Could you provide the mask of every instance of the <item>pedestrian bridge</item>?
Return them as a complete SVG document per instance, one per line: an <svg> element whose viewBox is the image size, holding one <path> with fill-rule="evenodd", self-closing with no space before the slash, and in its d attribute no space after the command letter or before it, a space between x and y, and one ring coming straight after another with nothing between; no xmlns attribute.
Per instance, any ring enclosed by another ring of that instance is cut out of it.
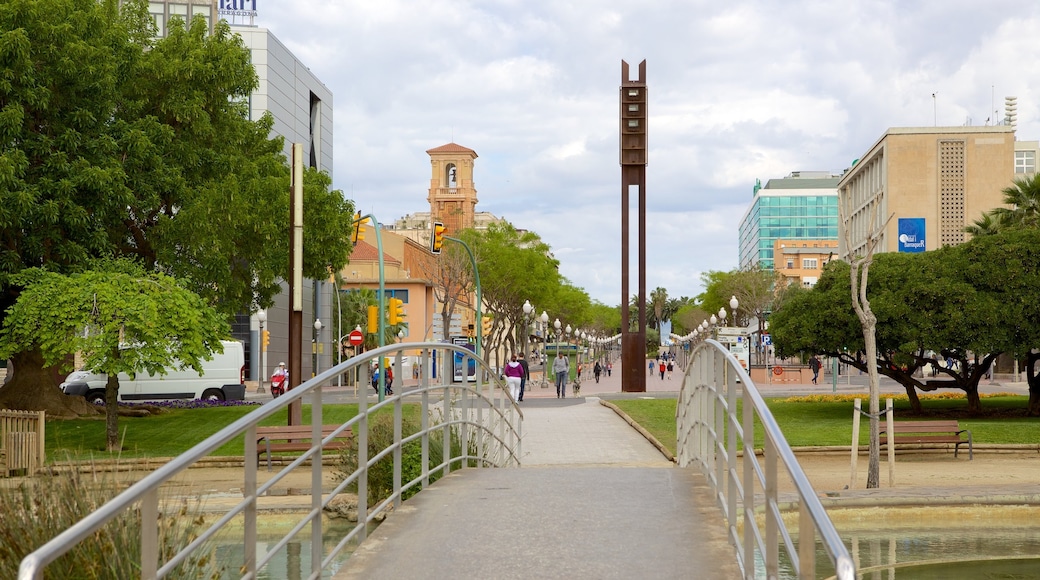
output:
<svg viewBox="0 0 1040 580"><path fill-rule="evenodd" d="M226 563L227 569L240 569L242 578L253 578L303 530L322 538L322 509L351 483L358 487L358 513L370 515L344 536L310 544L310 578L326 577L336 567L335 578L740 578L817 577L817 539L827 559L818 571L846 580L856 577L851 559L768 411L740 364L718 344L708 340L695 351L689 373L676 376L678 455L675 463L595 396L596 392L621 392L619 371L599 382L585 381L580 397L556 398L554 390L530 384L522 404L511 400L497 381L484 383L480 372L472 382L438 383L424 377L416 387L372 404L360 396L358 415L327 437L329 441L353 429L358 450L358 469L333 490L322 490L321 444L314 445L267 482L257 484L256 427L260 421L304 400L312 405L315 440L321 440L323 389L342 373L365 372L371 359L395 356L400 366L401 346L386 347L347 361L250 413L146 477L22 561L20 579L41 578L48 563L128 512L142 519L141 578L162 577L182 567L233 521L242 522L243 562ZM161 509L159 487L234 438L245 438L242 499L190 544L173 555L155 522ZM260 555L256 543L258 502L286 474L307 465L313 474L310 508L291 532ZM778 465L795 482L799 496L796 534L786 530L777 498ZM394 462L392 496L370 507L367 502L368 468L383 459ZM369 412L392 412L394 442L382 451L369 449ZM402 479L402 449L421 442L422 473L409 482ZM754 453L742 454L744 432L752 433L757 423L765 432L762 464ZM419 432L410 435L401 430L405 401L421 405ZM426 369L437 351L471 352L447 344L421 344ZM393 506L393 513L373 531L370 522ZM355 551L341 568L341 553L355 544ZM423 490L403 503L404 490L418 487ZM738 390L744 395L743 412L736 415Z"/></svg>

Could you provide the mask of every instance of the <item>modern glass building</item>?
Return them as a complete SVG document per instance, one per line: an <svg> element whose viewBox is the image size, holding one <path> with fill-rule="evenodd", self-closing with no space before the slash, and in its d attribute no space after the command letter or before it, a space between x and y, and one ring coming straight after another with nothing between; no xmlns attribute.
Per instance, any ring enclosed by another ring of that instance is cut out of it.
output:
<svg viewBox="0 0 1040 580"><path fill-rule="evenodd" d="M770 179L763 188L756 184L753 201L742 218L739 228L739 264L741 269L747 269L757 264L763 269L774 269L774 242L779 239L788 240L838 240L838 207L837 184L842 176L824 172L802 172L794 172L783 179Z"/></svg>

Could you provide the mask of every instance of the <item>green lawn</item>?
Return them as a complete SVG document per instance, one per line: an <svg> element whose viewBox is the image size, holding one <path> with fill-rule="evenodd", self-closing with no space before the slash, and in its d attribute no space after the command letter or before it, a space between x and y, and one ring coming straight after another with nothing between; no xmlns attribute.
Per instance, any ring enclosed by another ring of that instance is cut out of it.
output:
<svg viewBox="0 0 1040 580"><path fill-rule="evenodd" d="M187 409L173 409L159 415L143 417L120 417L118 424L124 450L120 453L105 452L105 422L103 417L71 420L49 419L46 426L46 445L48 461L79 460L91 458L173 457L180 454L255 409L254 405ZM357 404L323 406L323 423L343 423L357 414ZM220 448L214 455L242 455L244 450L243 439L237 439ZM285 425L288 417L284 411L260 423L264 425ZM310 421L310 405L303 405L304 424Z"/></svg>
<svg viewBox="0 0 1040 580"><path fill-rule="evenodd" d="M146 417L120 417L119 424L124 450L119 454L104 452L105 424L103 419L48 420L46 428L46 446L49 461L100 459L116 457L172 457L178 455L254 409L251 405L171 410L163 414ZM964 428L971 429L975 443L1016 444L1040 443L1040 419L1024 416L1025 396L984 397L982 404L987 416L976 418L964 416L964 399L924 399L923 404L927 414L923 419L956 418ZM829 397L767 399L767 403L792 447L808 446L849 445L853 405L851 400L833 400ZM676 401L669 399L633 399L612 401L674 452L676 434L674 420ZM339 423L356 416L358 406L351 404L324 406L324 423ZM244 442L240 438L223 446L214 455L242 455ZM908 402L896 400L896 419L910 419ZM262 423L266 425L286 425L286 413L282 413ZM419 405L406 404L405 413L418 420ZM860 444L867 444L867 423L864 416L861 425ZM310 422L310 405L303 405L304 423ZM756 447L762 444L761 430L756 425Z"/></svg>
<svg viewBox="0 0 1040 580"><path fill-rule="evenodd" d="M987 416L976 418L966 416L964 399L926 399L922 402L926 414L920 418L909 415L909 404L904 400L894 400L896 420L954 418L958 420L962 428L971 429L975 443L1004 444L1028 444L1040 442L1040 418L1024 416L1026 397L1022 396L985 397L981 402ZM792 447L811 446L846 445L850 443L853 408L852 400L834 401L820 400L795 398L785 399L766 399L767 404L788 441ZM674 453L676 434L674 419L676 401L660 399L632 399L611 401L644 427ZM865 416L861 418L860 444L867 445L868 422ZM756 446L762 446L762 431L756 423Z"/></svg>

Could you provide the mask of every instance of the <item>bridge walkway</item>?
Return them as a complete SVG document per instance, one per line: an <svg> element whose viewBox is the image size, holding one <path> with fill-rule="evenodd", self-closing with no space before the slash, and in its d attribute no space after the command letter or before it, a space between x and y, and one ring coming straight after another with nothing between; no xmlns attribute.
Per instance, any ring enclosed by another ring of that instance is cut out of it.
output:
<svg viewBox="0 0 1040 580"><path fill-rule="evenodd" d="M453 473L407 501L370 535L335 578L395 579L410 578L514 578L527 580L545 578L739 578L734 548L727 541L722 515L702 475L677 467L610 409L600 404L595 392L620 392L620 372L613 372L613 381L585 382L581 398L555 399L555 389L531 389L521 405L525 413L522 469L469 469Z"/></svg>

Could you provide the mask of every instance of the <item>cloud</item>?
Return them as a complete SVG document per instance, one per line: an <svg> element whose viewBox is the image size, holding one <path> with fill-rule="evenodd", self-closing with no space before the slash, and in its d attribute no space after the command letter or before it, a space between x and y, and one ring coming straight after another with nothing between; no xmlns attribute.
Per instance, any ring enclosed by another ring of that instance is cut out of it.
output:
<svg viewBox="0 0 1040 580"><path fill-rule="evenodd" d="M1032 81L1040 68L1040 6L1007 0L910 3L887 0L855 2L736 0L651 0L635 3L612 0L430 0L342 0L302 10L295 3L264 3L258 18L334 92L334 186L385 221L428 208L429 161L424 150L454 141L478 151L475 174L480 210L492 212L538 234L551 245L565 276L596 299L613 306L620 302L620 171L618 163L618 94L622 58L635 67L646 58L649 93L649 156L647 198L647 286L664 286L671 296L694 296L701 291L700 273L737 267L737 227L755 183L802 170L841 171L866 151L889 126L985 124L1003 116L1003 96L1019 96L1019 139L1036 139L1040 133L1038 101Z"/></svg>

